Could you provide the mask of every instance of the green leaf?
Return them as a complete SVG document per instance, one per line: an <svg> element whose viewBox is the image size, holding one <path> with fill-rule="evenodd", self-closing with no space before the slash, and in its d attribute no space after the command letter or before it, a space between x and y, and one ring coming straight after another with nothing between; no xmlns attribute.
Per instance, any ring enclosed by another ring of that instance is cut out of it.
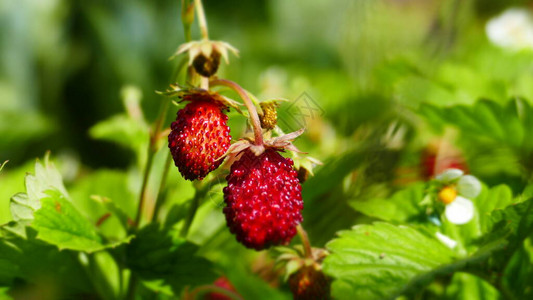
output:
<svg viewBox="0 0 533 300"><path fill-rule="evenodd" d="M499 185L494 187L489 190L485 189L484 188L482 192L477 198L473 199L476 208L479 214L479 220L481 231L485 233L489 232L493 221L491 215L494 210L499 210L503 209L509 205L513 204L513 197L511 189L505 185Z"/></svg>
<svg viewBox="0 0 533 300"><path fill-rule="evenodd" d="M402 293L405 286L416 277L452 262L456 256L453 252L428 232L404 226L396 226L385 223L378 222L371 225L358 225L349 231L341 231L338 238L327 244L327 248L332 254L325 259L323 267L326 273L335 278L332 287L332 296L337 299L389 299Z"/></svg>
<svg viewBox="0 0 533 300"><path fill-rule="evenodd" d="M466 273L459 272L453 275L450 285L446 289L446 295L448 299L466 300L473 299L498 300L501 297L498 291L493 286L481 279L473 275Z"/></svg>
<svg viewBox="0 0 533 300"><path fill-rule="evenodd" d="M510 245L510 251L519 247L522 243L533 231L533 198L526 201L508 206L504 209L495 209L491 215L491 223L494 224L491 231L497 230L503 226L510 231L510 235L509 239Z"/></svg>
<svg viewBox="0 0 533 300"><path fill-rule="evenodd" d="M356 210L368 216L387 221L392 221L404 223L411 221L419 216L424 212L423 208L420 204L424 197L425 189L425 184L419 183L395 193L388 199L379 198L375 199L363 200L356 199L349 202L350 206Z"/></svg>
<svg viewBox="0 0 533 300"><path fill-rule="evenodd" d="M105 248L102 240L91 223L86 220L62 194L53 190L48 191L49 197L40 198L41 208L35 211L32 226L39 232L37 237L49 243L57 245L61 249L69 249L81 251L93 252Z"/></svg>
<svg viewBox="0 0 533 300"><path fill-rule="evenodd" d="M11 198L12 196L21 191L24 190L24 180L20 180L25 177L28 171L32 169L34 165L34 161L15 168L5 168L0 174L0 218L0 224L3 224L13 220L13 218L10 207L10 201L5 201Z"/></svg>
<svg viewBox="0 0 533 300"><path fill-rule="evenodd" d="M8 162L8 160L4 161L0 166L0 170L1 172L4 167Z"/></svg>
<svg viewBox="0 0 533 300"><path fill-rule="evenodd" d="M41 206L40 199L47 196L45 191L52 190L56 190L67 198L68 194L62 182L61 174L58 171L49 160L49 156L47 153L43 164L38 160L35 164L35 175L31 174L27 174L25 178L25 183L26 193L21 193L14 195L11 199L11 206L10 206L13 218L17 221L29 221L33 220L33 211L38 210Z"/></svg>
<svg viewBox="0 0 533 300"><path fill-rule="evenodd" d="M22 145L31 141L45 137L57 128L56 124L46 117L34 111L27 110L5 109L0 109L0 136L3 136L0 140L0 150L7 150L17 149L17 146Z"/></svg>
<svg viewBox="0 0 533 300"><path fill-rule="evenodd" d="M483 100L477 102L471 106L466 106L460 105L443 108L427 104L422 105L420 109L420 113L425 116L427 120L438 128L442 128L447 125L452 125L461 129L461 133L475 140L489 140L495 143L502 144L515 148L533 145L530 138L533 129L528 126L531 122L531 115L533 111L527 102L518 99L509 102L504 106L491 101Z"/></svg>
<svg viewBox="0 0 533 300"><path fill-rule="evenodd" d="M136 152L142 151L144 149L149 136L148 127L145 123L131 118L124 114L120 114L112 117L111 118L100 122L90 128L89 133L92 138L104 140L116 143Z"/></svg>
<svg viewBox="0 0 533 300"><path fill-rule="evenodd" d="M43 165L38 161L35 166L35 175L30 174L26 175L26 193L15 194L11 199L11 209L14 219L21 224L30 226L37 231L37 238L54 245L61 249L68 249L89 252L99 251L129 241L131 236L111 243L104 243L93 224L88 220L77 210L69 199L67 192L63 185L61 176L55 167L49 161L47 155Z"/></svg>
<svg viewBox="0 0 533 300"><path fill-rule="evenodd" d="M533 281L531 280L533 277L533 247L529 238L513 255L504 271L503 283L507 289L513 295L515 299L529 299L533 298Z"/></svg>
<svg viewBox="0 0 533 300"><path fill-rule="evenodd" d="M21 283L30 283L37 287L47 286L51 292L55 294L54 298L64 298L68 295L83 293L87 294L92 292L94 288L92 282L83 269L77 255L68 251L59 251L57 247L50 245L38 240L33 237L35 233L30 228L27 239L12 234L0 227L0 233L3 237L0 240L0 286L12 286L15 280L19 281L18 286L24 285Z"/></svg>
<svg viewBox="0 0 533 300"><path fill-rule="evenodd" d="M132 190L139 188L133 183L130 175L125 172L113 170L98 170L80 179L76 183L70 190L73 202L77 208L87 216L92 223L97 224L99 232L110 239L120 239L127 236L128 220L133 219L135 215L137 201L135 194Z"/></svg>
<svg viewBox="0 0 533 300"><path fill-rule="evenodd" d="M140 230L137 235L126 248L126 263L145 283L148 288L158 291L166 292L168 293L171 289L177 296L185 286L204 284L213 282L216 277L212 270L212 264L207 260L195 255L199 247L181 238L178 238L176 232L162 230L154 223Z"/></svg>
<svg viewBox="0 0 533 300"><path fill-rule="evenodd" d="M323 245L332 238L337 231L353 224L357 215L355 211L346 203L346 198L339 189L342 181L347 175L364 162L366 156L364 149L356 149L348 152L337 158L333 158L326 162L318 170L315 175L311 177L303 184L302 195L305 204L305 208L303 212L304 226L308 232L313 243L317 246ZM325 215L324 211L329 211Z"/></svg>
<svg viewBox="0 0 533 300"><path fill-rule="evenodd" d="M363 149L357 149L346 153L339 157L328 161L317 171L315 175L309 178L303 185L302 194L304 200L308 202L313 202L313 201L341 183L345 176L347 176L351 171L359 166L365 159L365 153Z"/></svg>

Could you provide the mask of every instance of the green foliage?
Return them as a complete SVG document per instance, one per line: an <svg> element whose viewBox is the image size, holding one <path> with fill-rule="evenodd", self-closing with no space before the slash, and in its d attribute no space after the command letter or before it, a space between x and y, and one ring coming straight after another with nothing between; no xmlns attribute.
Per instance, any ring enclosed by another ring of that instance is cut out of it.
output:
<svg viewBox="0 0 533 300"><path fill-rule="evenodd" d="M92 252L115 246L127 240L106 244L93 225L74 207L62 182L61 176L57 170L50 162L47 155L44 163L36 162L35 167L35 175L30 174L26 175L26 193L19 193L12 197L11 208L14 220L30 226L37 231L37 238L54 245L61 249L68 249L88 252Z"/></svg>
<svg viewBox="0 0 533 300"><path fill-rule="evenodd" d="M446 290L446 299L459 299L463 300L472 299L480 299L495 300L500 299L500 295L496 289L488 283L480 278L467 273L457 272L459 273L455 273L449 286Z"/></svg>
<svg viewBox="0 0 533 300"><path fill-rule="evenodd" d="M216 278L213 272L213 267L211 263L205 259L195 255L198 249L197 246L181 238L176 237L176 232L162 230L158 228L158 224L152 224L139 231L136 237L126 249L126 264L140 277L147 288L167 294L179 294L184 287L190 285L196 285L210 283Z"/></svg>
<svg viewBox="0 0 533 300"><path fill-rule="evenodd" d="M341 231L338 238L327 244L327 248L333 253L324 261L324 269L327 274L336 278L332 286L333 297L340 299L350 299L354 297L362 299L387 299L399 295L407 284L414 278L449 263L454 260L455 254L428 232L404 226L395 226L385 223L378 223L371 225L359 225L348 231Z"/></svg>
<svg viewBox="0 0 533 300"><path fill-rule="evenodd" d="M304 203L303 224L314 248L327 248L329 252L322 269L333 278L332 288L334 299L533 299L533 76L533 51L529 43L521 50L498 45L487 32L487 22L509 7L527 7L528 1L412 1L407 5L385 1L344 0L334 4L321 0L271 1L246 1L237 6L226 0L204 2L211 38L226 41L240 48L241 57L221 66L217 77L232 79L262 100L277 97L289 99L278 108L278 122L284 131L304 125L306 132L295 142L299 149L324 162L302 186ZM0 5L0 209L0 299L124 299L134 289L136 299L175 299L199 288L206 292L217 277L227 277L243 299L291 299L291 294L272 252L254 252L238 243L225 225L222 191L229 165L223 165L201 183L183 180L170 160L170 172L164 176L168 154L165 135L179 108L171 106L163 117L154 122L162 98L153 91L164 90L170 81L187 87L198 85L178 60L169 63L167 59L185 39L179 16L179 1L40 1L6 1ZM463 225L452 224L444 215L445 204L435 201L426 154L436 145L435 164L457 163L482 182L478 197L477 186L465 191L465 180L455 186L475 205L474 219ZM232 110L227 114L234 142L247 132L246 118ZM34 158L50 149L57 156L55 168L47 158L34 164ZM313 98L311 110L295 102L304 94ZM200 38L200 32L193 21L191 37ZM161 122L160 136L151 136L157 122ZM288 247L300 247L301 240L296 236ZM156 203L161 204L155 217L150 221ZM140 197L145 200L142 210L138 207ZM190 21L195 11L185 12ZM190 219L190 230L182 230Z"/></svg>
<svg viewBox="0 0 533 300"><path fill-rule="evenodd" d="M398 191L390 197L385 199L381 198L365 200L359 200L357 199L350 201L350 205L356 210L368 216L386 221L390 221L402 223L406 223L420 217L424 212L422 207L420 204L424 198L425 194L425 184L417 184L408 188Z"/></svg>
<svg viewBox="0 0 533 300"><path fill-rule="evenodd" d="M532 128L533 120L532 114L533 110L528 102L518 99L507 102L504 106L492 101L484 100L476 102L473 106L460 105L443 108L441 108L427 104L422 106L420 110L422 115L426 117L428 121L436 126L451 125L455 126L461 129L461 133L477 140L488 141L505 145L517 149L523 147L530 150L533 145L529 137L533 134Z"/></svg>
<svg viewBox="0 0 533 300"><path fill-rule="evenodd" d="M0 242L0 286L11 286L15 280L22 280L25 284L11 290L11 292L22 291L31 287L31 285L36 285L43 291L48 284L52 289L52 293L57 297L76 294L87 293L94 289L92 282L80 263L77 254L69 251L59 251L57 247L46 244L34 238L34 233L30 229L26 238L9 233L5 227L1 229L2 235Z"/></svg>

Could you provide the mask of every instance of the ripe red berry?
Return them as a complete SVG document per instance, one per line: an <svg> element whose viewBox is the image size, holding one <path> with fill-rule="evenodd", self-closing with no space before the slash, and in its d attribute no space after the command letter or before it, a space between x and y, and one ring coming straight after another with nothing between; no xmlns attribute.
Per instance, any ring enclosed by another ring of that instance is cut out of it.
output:
<svg viewBox="0 0 533 300"><path fill-rule="evenodd" d="M293 167L293 161L280 155L278 151L271 149L266 149L259 157L246 148L238 161L234 162L231 168L230 174L226 177L228 184L224 189L224 198L226 205L224 212L230 231L236 235L237 240L247 247L259 250L265 249L272 245L287 244L296 233L296 227L302 220L301 210L303 209L303 203L301 195L301 186L297 177L297 173Z"/></svg>
<svg viewBox="0 0 533 300"><path fill-rule="evenodd" d="M229 127L227 125L227 116L224 112L227 108L225 105L213 99L211 95L207 94L190 94L183 97L185 101L191 101L184 108L178 111L176 121L171 124L171 132L168 137L168 144L176 166L185 179L191 180L202 179L221 164L224 159L220 159L226 152L230 145L231 136Z"/></svg>
<svg viewBox="0 0 533 300"><path fill-rule="evenodd" d="M330 281L328 277L326 277L322 271L316 269L312 266L304 266L295 273L289 276L289 285L293 295L293 299L298 300L315 300L330 299Z"/></svg>
<svg viewBox="0 0 533 300"><path fill-rule="evenodd" d="M437 150L433 147L429 147L423 151L421 155L420 165L421 175L426 179L430 179L447 169L453 168L463 170L466 174L468 171L468 167L464 159L459 154L449 155L442 156L437 159Z"/></svg>
<svg viewBox="0 0 533 300"><path fill-rule="evenodd" d="M228 278L224 277L218 277L213 284L218 287L226 290L230 292L237 293L236 289L235 288L229 280ZM232 298L224 294L215 292L211 292L205 296L205 300L231 300Z"/></svg>

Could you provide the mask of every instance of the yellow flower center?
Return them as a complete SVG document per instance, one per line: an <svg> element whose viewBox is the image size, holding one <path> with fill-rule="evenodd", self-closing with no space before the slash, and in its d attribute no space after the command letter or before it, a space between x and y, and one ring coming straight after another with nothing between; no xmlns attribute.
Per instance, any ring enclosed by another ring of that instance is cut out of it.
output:
<svg viewBox="0 0 533 300"><path fill-rule="evenodd" d="M449 204L453 202L455 199L457 195L457 192L454 187L449 186L445 186L438 194L438 196L439 200L445 204Z"/></svg>

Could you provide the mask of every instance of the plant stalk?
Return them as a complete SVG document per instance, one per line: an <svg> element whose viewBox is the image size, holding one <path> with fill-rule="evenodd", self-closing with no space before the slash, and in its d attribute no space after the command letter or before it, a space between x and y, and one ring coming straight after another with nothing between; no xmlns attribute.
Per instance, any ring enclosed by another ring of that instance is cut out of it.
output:
<svg viewBox="0 0 533 300"><path fill-rule="evenodd" d="M166 158L161 180L157 193L157 197L153 213L151 218L151 222L154 222L156 220L160 210L163 204L164 204L165 198L162 192L164 190L166 183L171 164L172 160L172 158L169 153L166 153Z"/></svg>
<svg viewBox="0 0 533 300"><path fill-rule="evenodd" d="M249 116L251 121L254 132L254 137L255 137L254 141L255 145L263 145L262 129L261 127L260 120L258 115L257 110L247 92L240 86L236 83L232 81L224 79L215 79L209 83L214 86L225 86L230 88L237 92L242 99L249 112Z"/></svg>
<svg viewBox="0 0 533 300"><path fill-rule="evenodd" d="M151 133L150 138L148 149L148 155L143 176L143 180L140 194L138 207L134 225L135 228L138 228L140 223L145 203L145 196L148 183L153 163L153 159L157 151L157 144L160 134L163 122L166 118L167 113L170 101L162 101L159 114L155 124L154 129Z"/></svg>
<svg viewBox="0 0 533 300"><path fill-rule="evenodd" d="M303 228L301 224L298 224L296 228L299 236L302 242L304 249L304 254L306 258L313 258L311 245L309 240L308 235L304 228Z"/></svg>
<svg viewBox="0 0 533 300"><path fill-rule="evenodd" d="M201 0L194 0L195 5L198 18L198 21L201 32L202 37L205 41L209 39L208 34L208 28L206 19L205 14Z"/></svg>
<svg viewBox="0 0 533 300"><path fill-rule="evenodd" d="M195 185L195 194L192 200L187 217L187 218L183 227L180 233L180 237L186 238L188 234L199 206L200 199L202 198L205 193L202 190L196 183Z"/></svg>

